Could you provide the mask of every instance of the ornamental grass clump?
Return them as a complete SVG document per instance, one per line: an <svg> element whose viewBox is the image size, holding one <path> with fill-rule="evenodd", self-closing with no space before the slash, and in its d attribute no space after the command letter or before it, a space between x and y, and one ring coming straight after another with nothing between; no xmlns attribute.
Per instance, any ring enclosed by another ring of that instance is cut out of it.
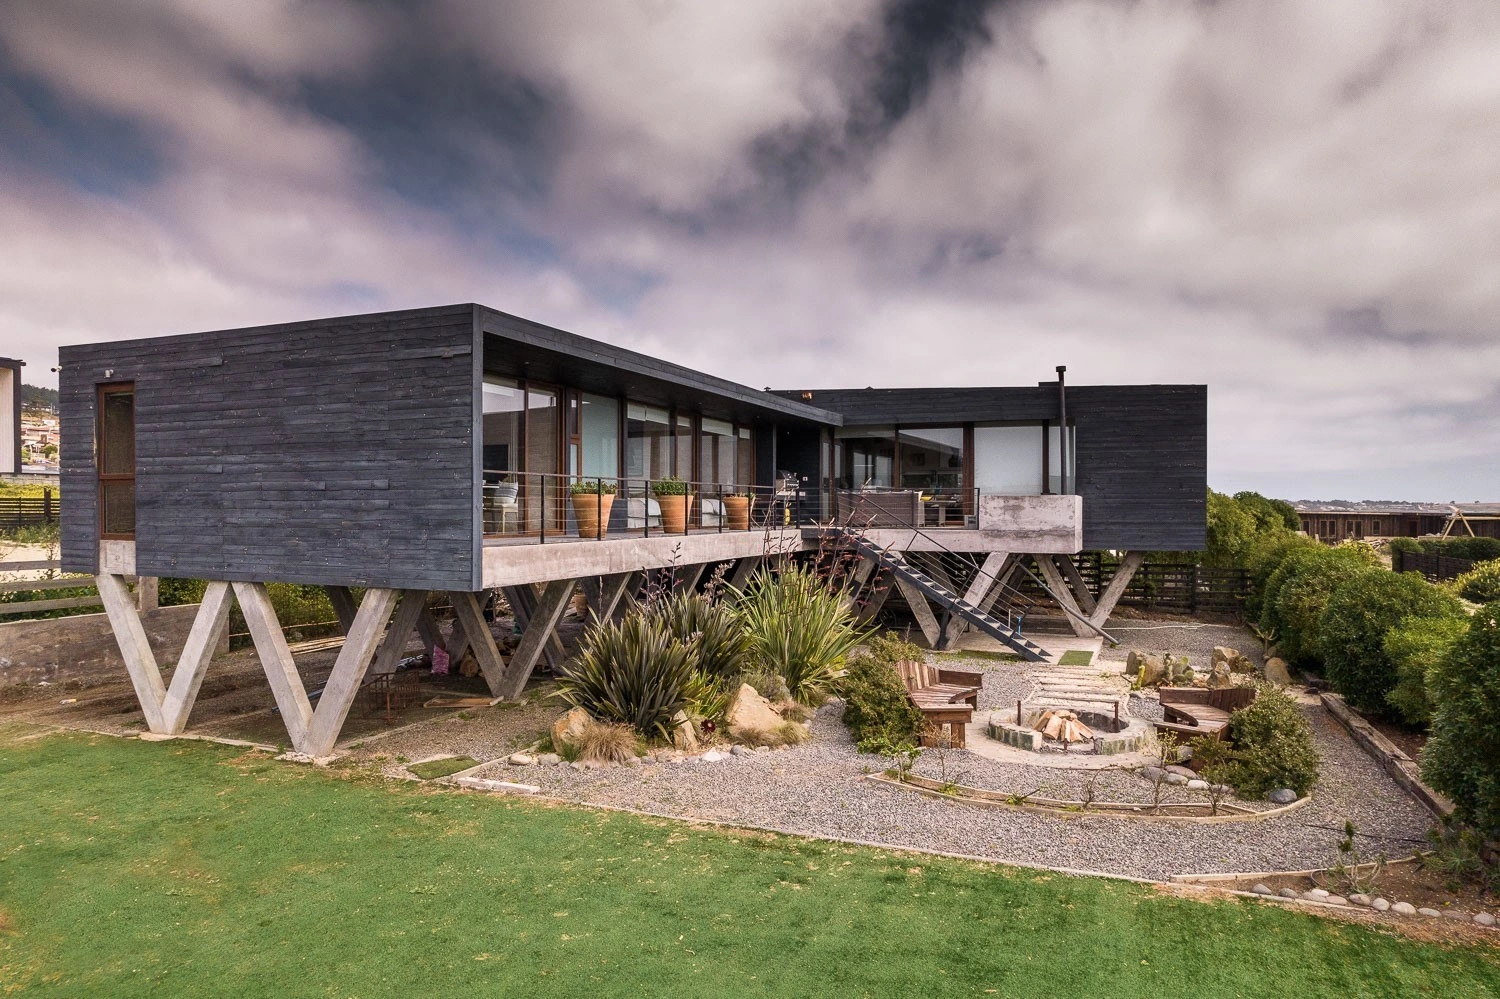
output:
<svg viewBox="0 0 1500 999"><path fill-rule="evenodd" d="M665 596L657 601L650 611L676 640L694 650L697 669L713 677L722 678L736 677L744 672L750 661L751 640L737 614L723 602L716 602L701 594L679 591Z"/></svg>
<svg viewBox="0 0 1500 999"><path fill-rule="evenodd" d="M1257 798L1279 788L1290 788L1300 796L1306 795L1315 781L1320 758L1314 746L1311 725L1294 698L1273 684L1258 684L1256 701L1232 713L1229 724L1229 734L1234 747L1234 759L1224 762L1218 773L1243 798Z"/></svg>
<svg viewBox="0 0 1500 999"><path fill-rule="evenodd" d="M745 590L733 593L734 608L749 639L754 670L782 676L793 698L803 703L815 705L825 699L843 673L847 657L866 634L857 628L844 590L821 579L813 570L800 566L789 566L775 575L762 571L752 578Z"/></svg>
<svg viewBox="0 0 1500 999"><path fill-rule="evenodd" d="M620 622L595 623L585 634L576 661L564 667L559 683L558 696L600 721L624 723L646 738L670 738L673 716L686 708L696 664L692 651L673 636L657 617L633 613Z"/></svg>
<svg viewBox="0 0 1500 999"><path fill-rule="evenodd" d="M580 756L584 761L606 763L621 763L636 755L639 737L635 729L628 725L617 723L595 722L584 728L578 737L577 744Z"/></svg>

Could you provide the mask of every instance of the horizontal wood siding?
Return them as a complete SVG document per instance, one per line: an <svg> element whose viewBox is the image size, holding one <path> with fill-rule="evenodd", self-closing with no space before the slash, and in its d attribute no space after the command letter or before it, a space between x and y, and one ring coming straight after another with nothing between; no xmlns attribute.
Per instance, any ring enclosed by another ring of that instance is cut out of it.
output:
<svg viewBox="0 0 1500 999"><path fill-rule="evenodd" d="M1077 492L1083 497L1084 549L1202 550L1206 545L1207 388L1199 385L1069 386L1068 415L1077 428ZM833 390L814 390L809 404L841 412L846 426L887 424L956 426L962 423L1057 420L1058 392L1055 382L1032 387Z"/></svg>
<svg viewBox="0 0 1500 999"><path fill-rule="evenodd" d="M464 590L476 587L474 492L474 308L455 307L63 348L61 389L64 566L72 571L95 571L98 545L97 482L94 465L94 392L101 381L134 381L136 394L137 492L136 567L142 575Z"/></svg>

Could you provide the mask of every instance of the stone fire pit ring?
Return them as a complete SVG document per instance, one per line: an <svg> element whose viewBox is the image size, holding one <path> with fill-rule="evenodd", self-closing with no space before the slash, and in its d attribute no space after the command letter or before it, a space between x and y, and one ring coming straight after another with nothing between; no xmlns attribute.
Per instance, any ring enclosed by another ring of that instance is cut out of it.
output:
<svg viewBox="0 0 1500 999"><path fill-rule="evenodd" d="M1061 752L1109 756L1142 751L1152 743L1153 727L1150 722L1127 714L1122 705L1118 718L1118 730L1113 710L1075 704L1053 704L1028 702L1021 705L1022 724L1017 724L1015 711L998 710L991 713L987 726L990 737L1014 748L1039 754ZM1034 726L1048 711L1069 710L1095 733L1092 739L1065 749L1048 739Z"/></svg>

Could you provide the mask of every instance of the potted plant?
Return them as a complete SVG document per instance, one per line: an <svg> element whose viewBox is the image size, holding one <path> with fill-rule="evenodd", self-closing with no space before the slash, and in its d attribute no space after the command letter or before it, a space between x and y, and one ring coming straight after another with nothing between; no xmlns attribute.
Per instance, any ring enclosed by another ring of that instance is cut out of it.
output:
<svg viewBox="0 0 1500 999"><path fill-rule="evenodd" d="M688 483L679 478L672 476L652 483L652 492L658 501L661 512L662 532L669 534L686 534L688 519L692 509L694 497L690 492Z"/></svg>
<svg viewBox="0 0 1500 999"><path fill-rule="evenodd" d="M616 491L615 483L600 479L585 479L573 483L570 488L574 517L577 525L579 537L599 539L605 536Z"/></svg>
<svg viewBox="0 0 1500 999"><path fill-rule="evenodd" d="M753 504L753 497L748 493L736 493L723 496L726 520L726 527L730 530L748 530L750 526L750 517Z"/></svg>

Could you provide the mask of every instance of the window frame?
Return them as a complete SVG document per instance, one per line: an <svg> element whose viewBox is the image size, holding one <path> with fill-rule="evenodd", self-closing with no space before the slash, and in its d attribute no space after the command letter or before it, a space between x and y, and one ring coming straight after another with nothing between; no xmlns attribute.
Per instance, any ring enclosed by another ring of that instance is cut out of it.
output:
<svg viewBox="0 0 1500 999"><path fill-rule="evenodd" d="M100 540L120 540L133 541L136 537L135 501L136 497L137 461L135 437L136 415L135 382L100 383L96 385L95 466L97 482L98 524ZM129 472L106 472L105 400L109 395L129 394L131 398L131 451ZM128 483L132 498L132 529L128 533L106 531L106 504L105 495L107 486Z"/></svg>

